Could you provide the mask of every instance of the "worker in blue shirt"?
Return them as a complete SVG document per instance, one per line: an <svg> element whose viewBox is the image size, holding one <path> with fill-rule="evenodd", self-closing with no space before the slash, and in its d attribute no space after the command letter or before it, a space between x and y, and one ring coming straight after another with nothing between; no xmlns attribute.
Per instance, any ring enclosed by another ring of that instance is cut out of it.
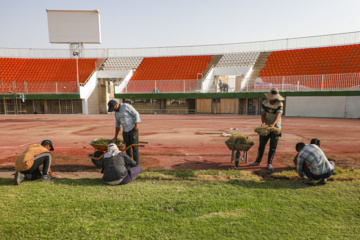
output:
<svg viewBox="0 0 360 240"><path fill-rule="evenodd" d="M139 144L139 130L138 125L141 121L139 114L130 104L122 103L118 103L114 100L110 100L108 103L108 112L115 112L115 136L113 140L115 141L117 138L122 126L123 130L123 139L127 147L133 144ZM138 166L139 162L139 153L138 146L134 146L126 150L126 154L130 157L132 157Z"/></svg>

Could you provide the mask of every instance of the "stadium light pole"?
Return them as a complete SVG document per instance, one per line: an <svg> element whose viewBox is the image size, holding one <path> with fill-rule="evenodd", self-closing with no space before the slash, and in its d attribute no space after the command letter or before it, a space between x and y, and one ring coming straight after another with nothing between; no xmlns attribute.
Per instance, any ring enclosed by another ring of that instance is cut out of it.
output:
<svg viewBox="0 0 360 240"><path fill-rule="evenodd" d="M77 88L79 94L79 70L78 61L78 57L76 57L77 71Z"/></svg>
<svg viewBox="0 0 360 240"><path fill-rule="evenodd" d="M75 56L76 60L77 77L77 90L79 94L79 68L78 64L79 52L73 52L73 56Z"/></svg>

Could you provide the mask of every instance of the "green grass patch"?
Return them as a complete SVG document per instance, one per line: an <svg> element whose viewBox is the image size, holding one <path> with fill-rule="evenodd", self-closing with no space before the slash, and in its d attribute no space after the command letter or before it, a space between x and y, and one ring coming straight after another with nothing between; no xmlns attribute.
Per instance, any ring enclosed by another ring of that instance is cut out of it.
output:
<svg viewBox="0 0 360 240"><path fill-rule="evenodd" d="M360 182L356 180L337 181L337 178L325 185L310 187L299 181L264 181L243 171L223 171L209 170L205 171L183 170L148 170L139 175L139 179L124 186L109 186L104 184L101 179L59 179L53 182L27 181L16 187L11 179L0 179L1 200L0 205L0 239L177 239L358 239L360 232ZM349 175L358 175L358 171L344 171ZM338 176L345 176L343 171L336 170Z"/></svg>
<svg viewBox="0 0 360 240"><path fill-rule="evenodd" d="M333 175L327 180L332 181L359 181L360 179L360 170L358 169L344 169L336 167L335 168ZM298 174L297 175L296 170L291 170L293 171L289 171L275 172L271 174L271 177L275 179L297 180L301 179Z"/></svg>
<svg viewBox="0 0 360 240"><path fill-rule="evenodd" d="M216 170L176 170L154 169L148 169L141 174L138 178L145 180L183 180L206 181L228 181L232 180L241 181L249 181L258 182L262 181L262 178L249 171L245 171L231 170L226 171Z"/></svg>

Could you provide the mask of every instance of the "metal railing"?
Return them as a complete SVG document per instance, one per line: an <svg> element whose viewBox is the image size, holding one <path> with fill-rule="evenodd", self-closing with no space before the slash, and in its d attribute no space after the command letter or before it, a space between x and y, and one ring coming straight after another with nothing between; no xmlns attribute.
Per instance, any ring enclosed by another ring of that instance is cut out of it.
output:
<svg viewBox="0 0 360 240"><path fill-rule="evenodd" d="M300 92L313 91L360 91L360 73L350 73L346 74L311 75L291 76L262 77L257 79L254 84L248 82L241 92L265 92L275 87L282 91L296 91ZM214 82L208 89L198 89L203 84L197 83L203 79L192 79L188 80L140 80L130 81L121 93L212 93L219 92L219 88L215 88ZM28 94L36 94L49 93L53 94L74 93L78 92L77 82L17 82L1 82L0 87L0 93L7 94L21 93ZM229 87L225 92L229 93L236 92L237 87L233 88Z"/></svg>
<svg viewBox="0 0 360 240"><path fill-rule="evenodd" d="M240 92L265 92L275 87L282 91L297 91L301 92L306 91L360 91L360 73L349 73L347 74L338 74L316 75L285 76L267 77L258 78L254 83L246 83L244 88ZM219 88L215 87L214 83L207 89L196 89L196 81L204 81L201 79L195 80L142 80L130 81L121 93L166 93L170 92L199 93L209 93L220 92ZM234 89L241 89L240 86L233 88L229 86L224 92L238 92Z"/></svg>
<svg viewBox="0 0 360 240"><path fill-rule="evenodd" d="M182 93L191 92L195 92L197 91L196 86L197 79L192 79L188 80L139 80L129 81L129 82L125 88L123 89L122 93L152 93L173 92L184 92Z"/></svg>
<svg viewBox="0 0 360 240"><path fill-rule="evenodd" d="M248 91L260 91L269 90L275 87L282 91L343 91L360 90L360 73L348 73L346 74L338 74L316 75L285 76L268 77L264 77L258 78L253 86L247 86Z"/></svg>
<svg viewBox="0 0 360 240"><path fill-rule="evenodd" d="M7 94L22 93L27 94L31 93L32 94L39 94L48 93L55 94L72 93L76 93L78 92L77 87L77 82L28 82L30 83L24 82L17 82L13 81L15 82L2 82L0 85L0 93Z"/></svg>

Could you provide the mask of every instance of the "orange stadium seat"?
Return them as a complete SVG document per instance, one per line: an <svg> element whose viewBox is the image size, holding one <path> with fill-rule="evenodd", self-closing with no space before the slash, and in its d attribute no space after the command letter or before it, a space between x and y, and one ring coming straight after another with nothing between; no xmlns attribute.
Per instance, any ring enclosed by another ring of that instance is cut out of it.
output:
<svg viewBox="0 0 360 240"><path fill-rule="evenodd" d="M360 60L358 56L360 52L360 47L359 43L354 45L327 47L291 50L279 51L272 52L268 57L264 67L260 72L259 78L263 78L275 76L318 75L331 74L354 73L360 71ZM348 84L332 84L332 86L341 87L352 87Z"/></svg>
<svg viewBox="0 0 360 240"><path fill-rule="evenodd" d="M0 58L0 74L3 81L10 82L26 82L28 86L28 91L44 92L42 91L50 92L55 91L55 87L47 87L34 84L38 82L44 83L48 86L56 82L66 81L77 82L76 67L76 59L40 59L18 58ZM78 59L79 67L79 82L83 84L95 69L95 62L99 59ZM36 89L30 86L36 86L40 89Z"/></svg>
<svg viewBox="0 0 360 240"><path fill-rule="evenodd" d="M208 64L211 60L211 55L209 56L194 56L172 57L154 57L144 58L138 67L136 71L132 77L128 85L128 91L135 91L139 92L144 91L148 91L154 89L155 83L151 84L146 87L138 87L138 84L134 83L136 81L153 81L176 80L180 82L176 83L171 81L172 86L169 86L170 83L160 82L158 83L157 88L161 91L169 90L176 91L180 91L184 88L182 80L192 80L197 79L197 74L202 72L206 69ZM195 87L196 81L190 85L190 87Z"/></svg>

